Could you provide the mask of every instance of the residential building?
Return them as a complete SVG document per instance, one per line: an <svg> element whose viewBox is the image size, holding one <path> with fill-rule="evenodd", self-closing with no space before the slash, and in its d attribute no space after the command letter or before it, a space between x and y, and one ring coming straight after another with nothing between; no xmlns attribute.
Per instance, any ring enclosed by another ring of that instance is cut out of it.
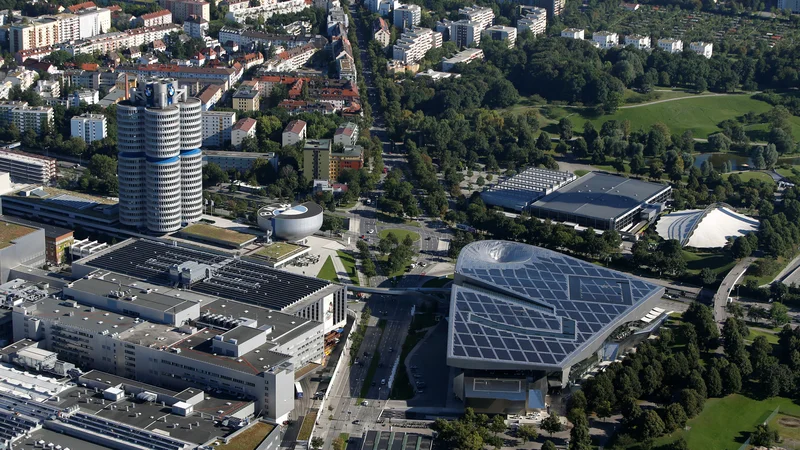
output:
<svg viewBox="0 0 800 450"><path fill-rule="evenodd" d="M577 39L584 40L585 30L581 29L573 28L567 28L561 31L561 37L564 37L572 39Z"/></svg>
<svg viewBox="0 0 800 450"><path fill-rule="evenodd" d="M174 19L180 22L187 20L190 16L196 16L209 21L210 19L210 6L208 2L201 0L160 0L159 2L162 7L169 10L172 14Z"/></svg>
<svg viewBox="0 0 800 450"><path fill-rule="evenodd" d="M329 171L328 181L333 181L337 180L339 174L345 169L360 170L364 165L363 148L356 145L349 145L337 149L333 149L330 154Z"/></svg>
<svg viewBox="0 0 800 450"><path fill-rule="evenodd" d="M508 48L514 48L517 36L517 30L516 28L497 25L486 28L482 33L482 36L491 40L508 41Z"/></svg>
<svg viewBox="0 0 800 450"><path fill-rule="evenodd" d="M0 172L8 172L12 181L16 183L31 183L48 184L55 179L57 172L57 163L55 159L38 155L5 149L0 149Z"/></svg>
<svg viewBox="0 0 800 450"><path fill-rule="evenodd" d="M619 37L617 33L602 31L598 31L593 33L592 40L598 44L599 48L606 49L614 48L618 45L619 41Z"/></svg>
<svg viewBox="0 0 800 450"><path fill-rule="evenodd" d="M255 119L249 118L243 118L234 124L231 130L231 142L234 147L240 148L244 139L248 137L255 138L256 132L256 127L257 123Z"/></svg>
<svg viewBox="0 0 800 450"><path fill-rule="evenodd" d="M305 21L296 21L283 27L285 32L288 34L297 36L298 35L303 35L311 33L313 29L311 22Z"/></svg>
<svg viewBox="0 0 800 450"><path fill-rule="evenodd" d="M793 13L800 13L800 0L778 0L777 5L778 9L791 11Z"/></svg>
<svg viewBox="0 0 800 450"><path fill-rule="evenodd" d="M208 111L212 109L221 98L223 93L222 86L217 84L209 84L197 95L201 102L203 111Z"/></svg>
<svg viewBox="0 0 800 450"><path fill-rule="evenodd" d="M403 5L394 9L393 24L400 29L408 29L413 28L419 25L421 18L421 6L410 4L412 5Z"/></svg>
<svg viewBox="0 0 800 450"><path fill-rule="evenodd" d="M203 160L204 165L213 163L219 166L222 170L226 171L233 170L244 173L251 169L258 160L266 159L276 172L277 171L279 162L278 157L275 153L263 153L207 150L209 151L204 151Z"/></svg>
<svg viewBox="0 0 800 450"><path fill-rule="evenodd" d="M141 15L138 20L141 25L145 27L168 24L172 24L172 13L167 9Z"/></svg>
<svg viewBox="0 0 800 450"><path fill-rule="evenodd" d="M649 36L635 35L627 35L624 40L625 46L632 46L638 49L643 50L649 50L651 47L651 39Z"/></svg>
<svg viewBox="0 0 800 450"><path fill-rule="evenodd" d="M301 47L292 48L277 54L264 63L266 70L270 72L293 72L299 69L310 60L313 55L321 49L312 44L308 44Z"/></svg>
<svg viewBox="0 0 800 450"><path fill-rule="evenodd" d="M392 9L396 3L398 8L400 3L396 0L365 0L365 5L371 12L379 14L382 17L386 17L391 13Z"/></svg>
<svg viewBox="0 0 800 450"><path fill-rule="evenodd" d="M9 81L2 81L4 82L0 82L0 100L7 100L10 96L11 91L13 88L13 84Z"/></svg>
<svg viewBox="0 0 800 450"><path fill-rule="evenodd" d="M456 79L461 77L461 74L445 72L435 71L432 69L425 70L427 71L420 72L415 75L415 78L425 77L429 78L435 82L440 80L445 79L451 78Z"/></svg>
<svg viewBox="0 0 800 450"><path fill-rule="evenodd" d="M52 97L56 98L60 97L60 83L55 80L38 80L34 90L42 96L45 97Z"/></svg>
<svg viewBox="0 0 800 450"><path fill-rule="evenodd" d="M107 120L105 116L101 114L95 114L85 113L79 116L73 116L71 119L71 136L83 139L87 144L96 141L101 140L107 137Z"/></svg>
<svg viewBox="0 0 800 450"><path fill-rule="evenodd" d="M305 140L303 151L304 162L303 171L306 181L321 180L330 181L331 148L332 150L331 140L327 139L318 139L314 140Z"/></svg>
<svg viewBox="0 0 800 450"><path fill-rule="evenodd" d="M683 42L678 39L659 39L658 44L659 48L670 53L677 53L683 51Z"/></svg>
<svg viewBox="0 0 800 450"><path fill-rule="evenodd" d="M323 47L327 44L328 40L324 37L317 35L308 35L272 34L252 30L224 27L220 30L218 39L222 44L230 43L240 45L248 45L253 44L267 47L274 46L280 46L286 49L302 46L311 43L317 43L318 46Z"/></svg>
<svg viewBox="0 0 800 450"><path fill-rule="evenodd" d="M339 126L334 133L333 144L338 144L344 146L354 146L358 140L359 127L354 122L348 122Z"/></svg>
<svg viewBox="0 0 800 450"><path fill-rule="evenodd" d="M183 26L184 32L189 36L193 38L197 38L202 39L208 35L209 25L209 21L200 17L196 16L191 16L184 21Z"/></svg>
<svg viewBox="0 0 800 450"><path fill-rule="evenodd" d="M99 91L88 89L81 89L74 92L68 97L67 102L67 107L77 108L83 103L88 105L99 104Z"/></svg>
<svg viewBox="0 0 800 450"><path fill-rule="evenodd" d="M690 42L690 50L706 58L711 58L713 53L713 44L706 42Z"/></svg>
<svg viewBox="0 0 800 450"><path fill-rule="evenodd" d="M484 56L482 49L472 49L466 49L449 58L443 58L442 63L442 71L446 72L452 70L453 67L458 64L468 64L475 60L482 60Z"/></svg>
<svg viewBox="0 0 800 450"><path fill-rule="evenodd" d="M54 114L53 108L49 106L35 107L28 106L26 102L14 102L4 101L0 103L0 126L4 125L7 126L13 123L21 134L28 130L33 130L37 135L41 134L46 123L52 129Z"/></svg>
<svg viewBox="0 0 800 450"><path fill-rule="evenodd" d="M202 123L202 146L206 147L223 148L227 142L232 142L231 130L236 121L236 112L208 111L204 111L201 113Z"/></svg>
<svg viewBox="0 0 800 450"><path fill-rule="evenodd" d="M477 46L480 44L481 34L481 24L467 20L458 20L450 23L450 32L449 30L450 41L454 42L458 48L464 47Z"/></svg>
<svg viewBox="0 0 800 450"><path fill-rule="evenodd" d="M356 83L357 81L357 72L355 64L352 59L346 58L341 58L336 60L338 78Z"/></svg>
<svg viewBox="0 0 800 450"><path fill-rule="evenodd" d="M349 25L349 21L348 17L343 8L338 7L336 8L330 8L327 18L327 28L328 36L334 35L333 29L337 24L341 24L343 30L347 30Z"/></svg>
<svg viewBox="0 0 800 450"><path fill-rule="evenodd" d="M173 24L166 24L150 27L134 28L122 32L108 33L83 39L60 46L62 50L67 51L70 55L87 54L115 52L125 50L134 47L138 47L145 44L151 44L155 49L158 42L163 39L169 34L178 32L182 29L179 25Z"/></svg>
<svg viewBox="0 0 800 450"><path fill-rule="evenodd" d="M379 16L373 23L373 39L379 43L383 49L390 45L391 36L391 32L387 23L386 20Z"/></svg>
<svg viewBox="0 0 800 450"><path fill-rule="evenodd" d="M4 223L18 225L35 229L40 229L44 231L44 239L45 261L49 264L59 265L67 262L66 256L71 246L74 242L74 238L73 231L68 229L36 221L32 221L15 217L0 215L0 224Z"/></svg>
<svg viewBox="0 0 800 450"><path fill-rule="evenodd" d="M199 99L189 97L186 88L178 86L177 80L171 79L148 78L141 81L131 92L130 99L117 105L118 141L119 219L122 224L159 233L177 231L183 224L198 221L202 214L202 133L201 104Z"/></svg>
<svg viewBox="0 0 800 450"><path fill-rule="evenodd" d="M551 20L555 17L560 16L563 12L565 4L565 0L533 0L531 6L541 7L547 10L548 16L548 20Z"/></svg>
<svg viewBox="0 0 800 450"><path fill-rule="evenodd" d="M547 16L547 11L543 8L537 7L527 8L528 12L521 18L517 21L517 32L520 33L528 29L534 36L544 34L546 30Z"/></svg>
<svg viewBox="0 0 800 450"><path fill-rule="evenodd" d="M10 81L14 86L18 86L24 91L32 87L39 75L35 71L22 68L19 68L9 71L6 75L5 81Z"/></svg>
<svg viewBox="0 0 800 450"><path fill-rule="evenodd" d="M404 64L412 64L421 60L430 49L442 47L442 34L427 28L417 27L409 31L404 32L393 47L393 59L401 61Z"/></svg>
<svg viewBox="0 0 800 450"><path fill-rule="evenodd" d="M305 0L286 0L278 2L275 1L263 2L255 6L250 6L233 11L229 10L225 17L228 20L240 23L245 23L248 19L257 20L261 19L266 20L277 14L289 14L298 13L310 7L312 3Z"/></svg>
<svg viewBox="0 0 800 450"><path fill-rule="evenodd" d="M301 120L292 120L282 132L282 147L293 145L306 139L307 133L307 123Z"/></svg>
<svg viewBox="0 0 800 450"><path fill-rule="evenodd" d="M387 61L387 74L392 75L406 74L407 73L416 74L419 69L419 63L405 63L399 60L392 59Z"/></svg>
<svg viewBox="0 0 800 450"><path fill-rule="evenodd" d="M236 61L240 63L245 71L249 70L250 68L262 65L265 61L264 56L261 52L256 52L254 53L248 53L242 56L234 58ZM213 49L205 49L209 52L213 52Z"/></svg>
<svg viewBox="0 0 800 450"><path fill-rule="evenodd" d="M51 18L44 18L12 24L9 28L9 44L11 53L15 53L19 51L41 47L54 46L59 43L58 24L58 20Z"/></svg>
<svg viewBox="0 0 800 450"><path fill-rule="evenodd" d="M475 32L479 35L482 31L492 25L495 16L492 9L488 7L482 7L475 5L476 6L460 8L458 11L459 16L462 20L466 20L478 24L478 28Z"/></svg>
<svg viewBox="0 0 800 450"><path fill-rule="evenodd" d="M233 108L242 111L258 111L260 108L260 95L258 90L245 87L242 87L233 94Z"/></svg>

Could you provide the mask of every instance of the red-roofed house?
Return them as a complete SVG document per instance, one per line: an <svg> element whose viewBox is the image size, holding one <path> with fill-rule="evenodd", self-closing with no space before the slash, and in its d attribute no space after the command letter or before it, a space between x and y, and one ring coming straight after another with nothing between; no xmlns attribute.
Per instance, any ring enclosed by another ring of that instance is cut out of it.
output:
<svg viewBox="0 0 800 450"><path fill-rule="evenodd" d="M80 69L82 70L89 71L98 71L99 69L99 64L95 63L84 63L80 65Z"/></svg>
<svg viewBox="0 0 800 450"><path fill-rule="evenodd" d="M247 137L255 137L257 123L255 119L249 118L243 118L236 122L231 130L231 144L237 148L241 146L243 140Z"/></svg>
<svg viewBox="0 0 800 450"><path fill-rule="evenodd" d="M85 9L97 8L97 6L94 2L90 1L85 2L70 6L67 8L70 12L74 14L75 13Z"/></svg>
<svg viewBox="0 0 800 450"><path fill-rule="evenodd" d="M339 126L336 130L334 135L333 142L335 144L339 144L345 146L351 146L355 145L358 139L358 135L359 129L355 123L349 122Z"/></svg>
<svg viewBox="0 0 800 450"><path fill-rule="evenodd" d="M172 13L168 10L161 10L155 12L144 14L138 19L142 26L147 27L159 25L170 24L172 23Z"/></svg>
<svg viewBox="0 0 800 450"><path fill-rule="evenodd" d="M153 42L153 49L154 51L158 51L165 52L167 47L163 41L159 39L158 39Z"/></svg>
<svg viewBox="0 0 800 450"><path fill-rule="evenodd" d="M294 120L289 122L282 134L282 146L285 147L291 145L293 145L306 139L307 133L307 122L300 120Z"/></svg>

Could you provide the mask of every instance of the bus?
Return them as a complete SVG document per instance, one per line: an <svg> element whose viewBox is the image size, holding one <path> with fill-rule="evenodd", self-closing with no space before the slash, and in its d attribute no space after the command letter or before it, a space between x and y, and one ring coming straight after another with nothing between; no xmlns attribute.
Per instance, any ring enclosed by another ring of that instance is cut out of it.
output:
<svg viewBox="0 0 800 450"><path fill-rule="evenodd" d="M303 391L300 383L299 382L295 382L295 385L296 399L302 399L303 397Z"/></svg>

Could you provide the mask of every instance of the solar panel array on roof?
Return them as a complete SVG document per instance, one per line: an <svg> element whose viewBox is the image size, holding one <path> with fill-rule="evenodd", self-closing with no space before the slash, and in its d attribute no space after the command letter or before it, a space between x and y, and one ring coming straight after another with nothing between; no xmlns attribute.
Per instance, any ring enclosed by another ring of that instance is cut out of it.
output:
<svg viewBox="0 0 800 450"><path fill-rule="evenodd" d="M660 292L660 287L628 275L544 249L517 243L494 241L482 241L463 248L455 271L464 276L452 289L450 330L451 341L449 358L484 360L527 366L558 366L604 331L608 331L637 307Z"/></svg>
<svg viewBox="0 0 800 450"><path fill-rule="evenodd" d="M191 284L190 289L199 292L233 300L241 301L276 310L281 310L332 284L327 281L282 271L251 260L234 258L230 255L213 253L194 248L170 245L148 240L137 240L129 244L119 247L96 257L87 262L88 265L164 284L170 281L169 273L170 267L189 261L194 261L214 267L213 275Z"/></svg>

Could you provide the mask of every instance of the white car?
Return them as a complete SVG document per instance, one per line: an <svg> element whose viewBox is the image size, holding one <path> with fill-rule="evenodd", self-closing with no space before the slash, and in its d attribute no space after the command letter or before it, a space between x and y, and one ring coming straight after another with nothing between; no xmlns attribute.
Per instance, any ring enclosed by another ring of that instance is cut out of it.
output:
<svg viewBox="0 0 800 450"><path fill-rule="evenodd" d="M373 229L371 229L367 232L370 234L374 234L375 232L375 230Z"/></svg>

